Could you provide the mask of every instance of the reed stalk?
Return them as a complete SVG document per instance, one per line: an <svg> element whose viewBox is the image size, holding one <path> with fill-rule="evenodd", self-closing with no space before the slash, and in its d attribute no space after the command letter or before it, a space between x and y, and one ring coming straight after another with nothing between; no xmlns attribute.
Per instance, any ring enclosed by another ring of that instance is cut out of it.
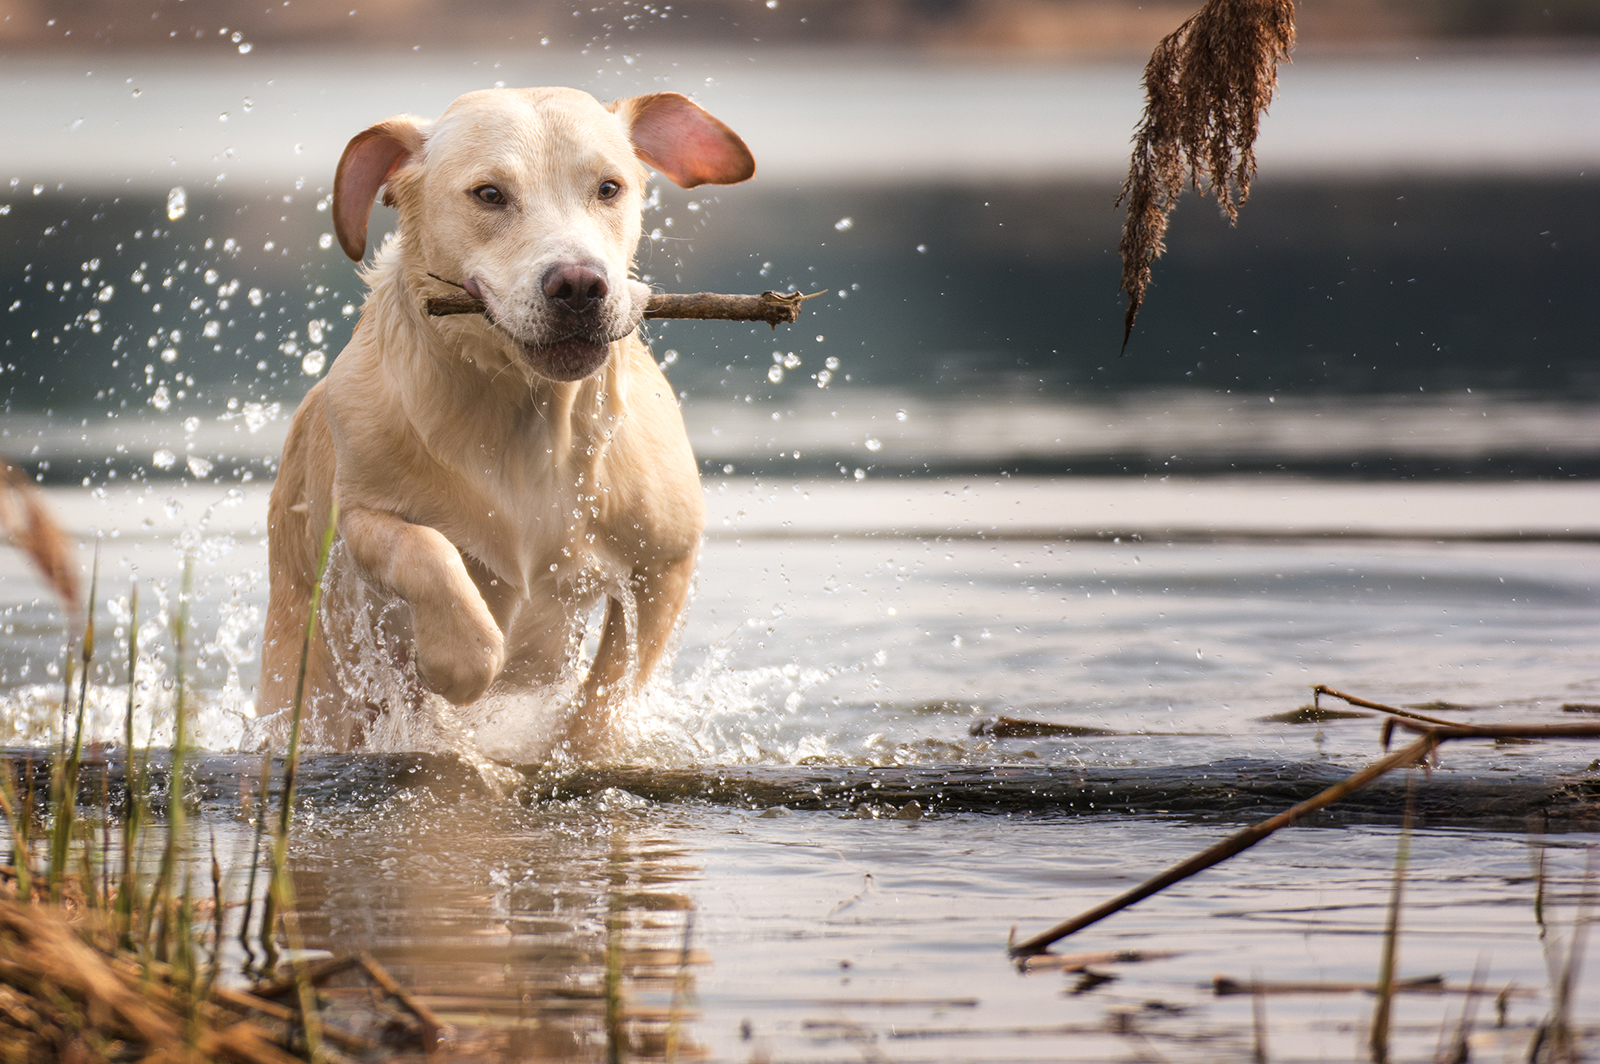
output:
<svg viewBox="0 0 1600 1064"><path fill-rule="evenodd" d="M124 782L122 840L122 868L115 912L120 943L124 949L132 949L132 928L134 914L139 911L136 854L138 850L144 811L144 775L135 754L136 679L138 655L138 581L131 581L129 598L128 693L125 716L124 737L125 778Z"/></svg>
<svg viewBox="0 0 1600 1064"><path fill-rule="evenodd" d="M168 780L167 835L160 867L146 915L143 937L147 951L151 942L150 923L158 912L161 917L161 933L154 946L157 959L166 960L174 916L172 888L183 854L183 837L186 829L185 780L185 764L187 753L187 694L186 649L193 575L193 554L186 557L179 599L179 608L173 627L175 652L174 683L175 688L174 729Z"/></svg>
<svg viewBox="0 0 1600 1064"><path fill-rule="evenodd" d="M285 761L278 822L273 844L268 892L263 907L260 936L268 970L275 966L277 953L273 935L278 912L285 911L291 889L286 876L287 848L293 808L295 784L298 767L305 683L308 663L320 608L324 578L337 526L338 506L336 501L331 507L319 555L302 644L296 687L291 709L289 737Z"/></svg>
<svg viewBox="0 0 1600 1064"><path fill-rule="evenodd" d="M247 959L247 966L254 967L254 951L251 940L251 930L260 861L265 830L272 764L272 754L268 751L263 753L254 811L254 832L251 850L250 864L238 939ZM249 805L246 797L244 804Z"/></svg>
<svg viewBox="0 0 1600 1064"><path fill-rule="evenodd" d="M607 934L604 976L605 1024L607 1052L606 1064L623 1064L626 1058L626 1039L623 1021L622 988L621 897L614 893L609 896L606 928Z"/></svg>
<svg viewBox="0 0 1600 1064"><path fill-rule="evenodd" d="M682 1015L689 993L691 951L694 923L694 913L692 909L686 912L684 930L669 1008L668 1026L666 1035L664 1053L664 1064L678 1064L681 1036Z"/></svg>
<svg viewBox="0 0 1600 1064"><path fill-rule="evenodd" d="M95 647L95 619L99 563L99 548L97 543L93 565L89 598L81 644L81 662L79 692L72 743L63 769L59 760L52 770L52 812L54 816L51 833L49 875L50 897L52 903L59 904L69 870L69 852L76 819L76 807L82 752L87 690ZM64 697L70 700L72 672L69 668Z"/></svg>
<svg viewBox="0 0 1600 1064"><path fill-rule="evenodd" d="M13 841L13 865L17 878L17 894L20 901L27 903L32 899L32 871L26 831L22 817L24 811L19 810L14 792L14 766L8 758L0 761L0 814L4 815L11 830Z"/></svg>
<svg viewBox="0 0 1600 1064"><path fill-rule="evenodd" d="M1400 917L1404 881L1409 861L1410 836L1415 806L1415 773L1408 770L1407 802L1397 849L1391 893L1377 983L1377 998L1369 1041L1369 1048L1374 1064L1389 1064L1389 1042L1395 986Z"/></svg>

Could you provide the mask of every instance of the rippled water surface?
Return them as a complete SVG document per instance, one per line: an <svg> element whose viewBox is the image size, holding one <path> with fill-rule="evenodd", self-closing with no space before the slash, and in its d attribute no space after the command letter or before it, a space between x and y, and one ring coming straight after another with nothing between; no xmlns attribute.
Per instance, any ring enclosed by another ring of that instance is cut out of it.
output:
<svg viewBox="0 0 1600 1064"><path fill-rule="evenodd" d="M1600 561L1594 505L1578 492L1509 504L1486 486L1476 526L1400 484L1349 490L1260 480L1210 494L1129 483L1129 497L1172 498L1170 513L1135 539L1060 538L1013 514L1029 502L1105 508L1115 486L917 481L897 492L844 483L711 480L712 532L672 677L636 706L626 745L607 766L523 766L531 784L517 789L449 757L381 753L311 758L293 860L309 946L372 950L459 1026L458 1053L603 1060L605 955L619 956L634 1055L727 1060L1241 1059L1253 1051L1252 997L1214 995L1211 979L1372 982L1399 838L1403 780L1339 815L1316 819L1062 943L1063 952L1140 951L1141 962L1098 959L1084 972L1017 972L1004 951L1012 927L1028 935L1109 897L1376 755L1378 720L1366 716L1293 723L1314 682L1471 721L1572 722L1600 700ZM1402 926L1401 973L1506 988L1502 1028L1492 999L1477 1000L1474 1059L1520 1059L1549 1001L1525 817L1546 811L1548 942L1562 941L1577 909L1596 806L1592 743L1451 746L1421 791L1440 795L1414 839ZM125 494L53 489L52 500L77 532L100 529L103 648L126 640L128 578L141 578L143 730L160 740L170 728L171 612L184 550L194 553L200 714L205 745L203 830L215 830L240 894L250 835L237 798L260 773L250 745L253 672L266 591L263 490L154 485ZM58 714L58 623L18 558L5 556L0 676L7 746L48 746ZM1264 996L1266 1041L1273 1059L1362 1059L1371 997L1344 992ZM1261 524L1293 492L1308 493L1310 513L1385 515L1419 504L1440 535L1328 536ZM1403 1059L1427 1058L1466 1000L1455 991L1404 995L1395 1036ZM526 717L512 706L462 742L515 759ZM101 734L118 735L126 692L120 671L101 673L94 697ZM1072 734L1012 740L973 731L997 715L1074 726ZM942 535L901 531L976 495ZM1545 534L1507 542L1502 524L1544 521ZM1590 1025L1597 995L1578 995Z"/></svg>

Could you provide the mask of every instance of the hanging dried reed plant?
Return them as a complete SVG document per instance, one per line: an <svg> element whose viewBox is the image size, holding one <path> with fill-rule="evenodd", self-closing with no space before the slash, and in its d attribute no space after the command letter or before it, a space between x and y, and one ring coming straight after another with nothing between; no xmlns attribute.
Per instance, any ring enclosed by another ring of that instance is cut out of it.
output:
<svg viewBox="0 0 1600 1064"><path fill-rule="evenodd" d="M81 610L78 568L72 541L55 520L27 474L10 460L0 456L0 528L17 548L27 554L76 622Z"/></svg>
<svg viewBox="0 0 1600 1064"><path fill-rule="evenodd" d="M1295 36L1293 0L1208 0L1204 7L1159 43L1144 70L1146 104L1136 135L1129 173L1116 205L1127 204L1127 216L1119 249L1123 265L1121 289L1128 297L1123 344L1124 351L1150 282L1152 262L1165 251L1164 239L1170 215L1186 183L1202 196L1209 188L1231 224L1248 196L1256 167L1254 148L1260 118L1275 94L1278 61L1287 60Z"/></svg>

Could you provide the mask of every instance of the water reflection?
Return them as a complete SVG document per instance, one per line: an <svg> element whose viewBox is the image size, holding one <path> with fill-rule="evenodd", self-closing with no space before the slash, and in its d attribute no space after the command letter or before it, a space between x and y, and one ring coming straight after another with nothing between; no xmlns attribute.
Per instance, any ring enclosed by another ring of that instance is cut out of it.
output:
<svg viewBox="0 0 1600 1064"><path fill-rule="evenodd" d="M593 1060L616 1038L633 1059L683 1059L702 1055L694 1034L696 981L709 958L695 937L694 903L687 892L702 874L698 856L647 803L616 791L587 800L527 806L495 799L467 800L423 791L393 798L373 810L311 809L295 841L294 876L307 946L341 954L365 949L457 1031L453 1053L518 1059ZM334 992L335 1001L366 993L351 988Z"/></svg>

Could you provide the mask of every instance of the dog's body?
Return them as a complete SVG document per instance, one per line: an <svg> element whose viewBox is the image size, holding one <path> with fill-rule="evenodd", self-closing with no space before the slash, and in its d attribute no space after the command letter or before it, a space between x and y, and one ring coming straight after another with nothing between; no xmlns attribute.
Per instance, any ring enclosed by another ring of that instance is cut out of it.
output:
<svg viewBox="0 0 1600 1064"><path fill-rule="evenodd" d="M333 207L341 245L358 261L364 254L368 213L379 186L399 212L400 227L365 274L371 291L351 341L295 414L269 509L270 601L263 647L260 711L274 713L292 703L320 544L336 500L337 536L318 637L306 662L305 699L314 742L341 750L356 745L373 715L431 691L457 705L557 684L574 661L576 627L603 595L610 598L599 649L574 705L566 734L581 751L603 745L616 707L647 679L668 645L688 594L705 515L697 472L673 392L636 332L648 291L629 277L641 228L642 158L684 186L742 181L754 171L747 149L731 131L681 96L660 93L603 107L585 93L557 90L492 90L461 97L435 125L400 116L357 135L341 159ZM485 316L427 317L422 300L452 290L441 278L465 288L489 307Z"/></svg>

